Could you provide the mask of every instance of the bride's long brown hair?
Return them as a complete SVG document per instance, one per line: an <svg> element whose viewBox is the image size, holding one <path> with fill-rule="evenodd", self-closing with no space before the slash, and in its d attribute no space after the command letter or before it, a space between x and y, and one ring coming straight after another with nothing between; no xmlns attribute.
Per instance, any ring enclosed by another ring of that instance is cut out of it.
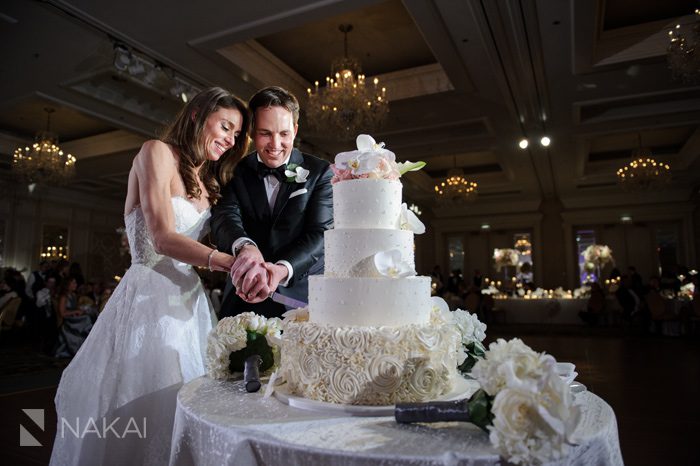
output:
<svg viewBox="0 0 700 466"><path fill-rule="evenodd" d="M210 204L215 204L220 197L220 186L227 183L232 177L234 167L246 153L249 145L250 115L247 107L242 100L220 87L213 87L200 92L188 102L178 114L175 121L163 132L161 139L175 148L179 156L178 169L188 196L199 199L202 193L196 178L197 174L196 168L203 165L198 175L206 188ZM205 143L202 137L203 128L209 115L221 108L234 109L239 111L242 118L240 134L235 138L234 146L225 152L218 161L214 162L208 159Z"/></svg>

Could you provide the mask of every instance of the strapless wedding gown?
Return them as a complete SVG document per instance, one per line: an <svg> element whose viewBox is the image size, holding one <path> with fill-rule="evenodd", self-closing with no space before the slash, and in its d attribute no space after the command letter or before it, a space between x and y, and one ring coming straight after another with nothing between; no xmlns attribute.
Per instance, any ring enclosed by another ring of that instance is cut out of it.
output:
<svg viewBox="0 0 700 466"><path fill-rule="evenodd" d="M57 433L51 457L51 465L97 465L168 464L177 392L183 384L205 373L205 353L207 336L212 326L209 304L199 278L191 266L156 253L141 210L138 206L124 218L132 257L132 264L116 288L88 337L62 376L55 399L58 420ZM207 233L210 211L200 212L185 198L174 196L171 200L174 213L176 232L198 240Z"/></svg>

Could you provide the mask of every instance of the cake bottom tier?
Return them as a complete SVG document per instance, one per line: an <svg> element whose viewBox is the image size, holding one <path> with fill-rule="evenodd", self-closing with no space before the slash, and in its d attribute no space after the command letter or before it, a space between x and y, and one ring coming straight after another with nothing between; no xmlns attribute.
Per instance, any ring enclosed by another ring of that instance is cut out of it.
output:
<svg viewBox="0 0 700 466"><path fill-rule="evenodd" d="M285 328L282 341L280 374L287 380L289 393L310 399L334 403L362 405L391 405L400 402L421 402L431 400L451 391L457 372L458 349L460 345L460 335L453 325L415 324L398 327L337 327L307 322L289 322Z"/></svg>

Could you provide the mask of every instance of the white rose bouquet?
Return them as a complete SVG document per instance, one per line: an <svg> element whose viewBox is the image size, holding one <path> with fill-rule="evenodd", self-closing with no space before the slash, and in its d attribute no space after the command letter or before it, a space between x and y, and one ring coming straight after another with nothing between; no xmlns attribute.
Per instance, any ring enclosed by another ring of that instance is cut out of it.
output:
<svg viewBox="0 0 700 466"><path fill-rule="evenodd" d="M490 345L484 359L477 361L472 370L472 375L482 386L470 399L448 402L416 403L397 404L395 414L397 422L416 422L465 421L473 423L488 432L491 443L507 461L516 464L540 464L563 459L575 442L573 434L580 421L580 407L575 405L569 386L556 372L556 361L552 356L535 352L518 339L507 341L501 339Z"/></svg>
<svg viewBox="0 0 700 466"><path fill-rule="evenodd" d="M479 320L476 314L472 314L458 308L454 313L454 321L462 337L462 343L463 349L466 354L466 358L462 364L458 367L459 371L465 374L470 372L477 361L483 358L486 351L482 343L486 336L486 330L487 326Z"/></svg>
<svg viewBox="0 0 700 466"><path fill-rule="evenodd" d="M278 364L281 333L281 321L277 318L268 319L250 312L246 312L233 317L227 317L219 321L216 327L210 333L208 337L207 354L207 372L210 377L223 380L229 379L244 371L245 360L252 355L259 355L262 360L260 367L261 373L269 370Z"/></svg>
<svg viewBox="0 0 700 466"><path fill-rule="evenodd" d="M494 250L493 259L496 266L497 271L500 271L502 267L507 266L517 266L519 262L519 253L516 249L506 248L495 248Z"/></svg>

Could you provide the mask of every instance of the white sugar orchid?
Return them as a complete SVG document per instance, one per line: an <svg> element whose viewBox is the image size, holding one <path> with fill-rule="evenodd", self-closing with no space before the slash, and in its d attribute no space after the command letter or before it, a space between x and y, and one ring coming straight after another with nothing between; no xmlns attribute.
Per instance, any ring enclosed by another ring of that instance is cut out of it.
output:
<svg viewBox="0 0 700 466"><path fill-rule="evenodd" d="M357 150L362 153L370 153L378 155L391 162L395 162L395 154L391 151L387 149L384 149L386 143L382 142L378 143L369 135L365 134L359 134L356 139Z"/></svg>
<svg viewBox="0 0 700 466"><path fill-rule="evenodd" d="M426 232L425 226L412 211L408 208L406 203L402 203L401 209L401 213L399 221L399 225L400 229L405 230L409 230L416 234L422 234Z"/></svg>
<svg viewBox="0 0 700 466"><path fill-rule="evenodd" d="M350 152L343 152L338 154L335 159L335 166L342 170L350 170L353 175L363 175L368 174L375 170L379 164L380 160L379 158L369 153L364 153L356 151L352 151Z"/></svg>
<svg viewBox="0 0 700 466"><path fill-rule="evenodd" d="M289 168L285 170L285 175L291 182L293 177L293 181L297 183L302 183L306 182L307 178L310 173L310 171L300 166L296 166Z"/></svg>
<svg viewBox="0 0 700 466"><path fill-rule="evenodd" d="M399 278L417 275L415 271L407 261L403 260L401 253L398 249L393 249L391 250L378 252L374 256L374 261L376 269L381 275L392 278Z"/></svg>

